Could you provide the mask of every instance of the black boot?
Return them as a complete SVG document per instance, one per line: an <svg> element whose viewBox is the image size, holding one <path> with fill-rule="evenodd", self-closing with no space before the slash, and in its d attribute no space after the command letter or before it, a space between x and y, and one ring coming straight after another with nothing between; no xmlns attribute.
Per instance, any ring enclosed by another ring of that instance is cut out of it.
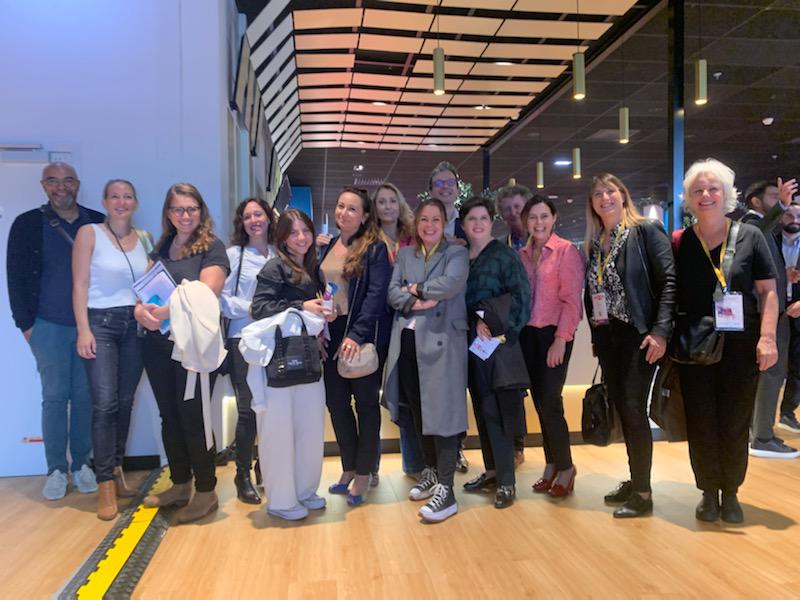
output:
<svg viewBox="0 0 800 600"><path fill-rule="evenodd" d="M720 513L719 490L709 490L703 492L702 498L696 509L696 519L707 522L713 522L719 519Z"/></svg>
<svg viewBox="0 0 800 600"><path fill-rule="evenodd" d="M249 504L261 504L261 498L251 480L249 469L247 470L237 468L237 470L234 481L237 491L237 496L240 501Z"/></svg>
<svg viewBox="0 0 800 600"><path fill-rule="evenodd" d="M736 524L743 522L744 518L743 511L735 492L729 493L723 492L722 496L721 515L723 521Z"/></svg>

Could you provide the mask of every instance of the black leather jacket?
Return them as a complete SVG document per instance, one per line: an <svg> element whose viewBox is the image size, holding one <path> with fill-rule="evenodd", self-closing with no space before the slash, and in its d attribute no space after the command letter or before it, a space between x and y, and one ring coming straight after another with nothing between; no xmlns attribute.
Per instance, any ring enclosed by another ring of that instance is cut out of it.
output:
<svg viewBox="0 0 800 600"><path fill-rule="evenodd" d="M631 229L623 251L618 254L615 265L623 283L632 319L632 325L642 334L654 334L669 340L672 333L677 291L674 259L670 241L659 222L651 220L646 220ZM584 301L588 317L592 314L591 300L588 286L585 286ZM594 338L594 327L591 334Z"/></svg>

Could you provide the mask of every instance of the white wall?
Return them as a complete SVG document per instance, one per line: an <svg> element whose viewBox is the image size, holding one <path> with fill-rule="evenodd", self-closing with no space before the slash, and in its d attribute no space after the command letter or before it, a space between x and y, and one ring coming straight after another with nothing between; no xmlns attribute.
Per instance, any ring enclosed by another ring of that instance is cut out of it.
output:
<svg viewBox="0 0 800 600"><path fill-rule="evenodd" d="M137 223L157 235L160 227L160 211L166 189L174 182L189 181L197 185L207 201L221 237L227 239L229 224L228 110L230 51L239 44L230 44L236 12L233 0L62 0L55 2L4 0L0 3L0 57L0 143L41 143L47 151L69 151L82 182L79 202L97 209L103 184L110 178L127 178L135 183L140 201ZM0 380L5 388L0 401L0 475L39 473L46 469L41 445L21 444L22 437L39 435L40 391L32 358L12 324L4 290L0 324ZM11 221L21 211L47 201L37 184L40 166L26 170L23 166L4 165L10 169L0 169L0 209L5 210L0 221L0 243L5 247ZM158 422L149 386L144 382L137 400L133 436L127 452L133 455L158 453L158 435L152 426ZM11 173L16 181L23 171L34 180L15 184L19 191L30 183L32 192L26 198L9 198ZM5 289L4 268L1 285Z"/></svg>

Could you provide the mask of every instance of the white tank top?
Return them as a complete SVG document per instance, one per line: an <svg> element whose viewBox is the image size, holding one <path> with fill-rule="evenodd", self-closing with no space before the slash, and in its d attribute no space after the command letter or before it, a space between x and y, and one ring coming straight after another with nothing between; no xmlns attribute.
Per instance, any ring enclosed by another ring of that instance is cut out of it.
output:
<svg viewBox="0 0 800 600"><path fill-rule="evenodd" d="M106 308L136 305L136 298L132 290L133 278L131 272L131 266L136 280L143 275L147 268L148 260L147 255L139 238L133 250L127 253L127 259L116 243L111 240L101 224L92 224L95 235L94 249L91 257L88 292L88 308Z"/></svg>

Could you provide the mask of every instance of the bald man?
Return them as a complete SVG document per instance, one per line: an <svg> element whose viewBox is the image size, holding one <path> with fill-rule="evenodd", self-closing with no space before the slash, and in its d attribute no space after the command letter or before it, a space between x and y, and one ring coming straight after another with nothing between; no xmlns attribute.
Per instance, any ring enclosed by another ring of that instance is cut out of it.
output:
<svg viewBox="0 0 800 600"><path fill-rule="evenodd" d="M76 351L76 328L72 306L72 272L71 265L72 243L78 229L85 224L103 222L105 215L77 204L80 181L74 168L66 163L50 163L42 171L41 184L49 202L17 216L9 233L7 252L7 279L11 309L15 323L28 343L35 358L42 385L42 429L48 473L42 494L47 500L58 500L66 495L70 470L74 486L83 493L91 493L97 490L94 474L88 464L91 451L91 403L84 366ZM70 469L67 461L68 447L72 461Z"/></svg>

